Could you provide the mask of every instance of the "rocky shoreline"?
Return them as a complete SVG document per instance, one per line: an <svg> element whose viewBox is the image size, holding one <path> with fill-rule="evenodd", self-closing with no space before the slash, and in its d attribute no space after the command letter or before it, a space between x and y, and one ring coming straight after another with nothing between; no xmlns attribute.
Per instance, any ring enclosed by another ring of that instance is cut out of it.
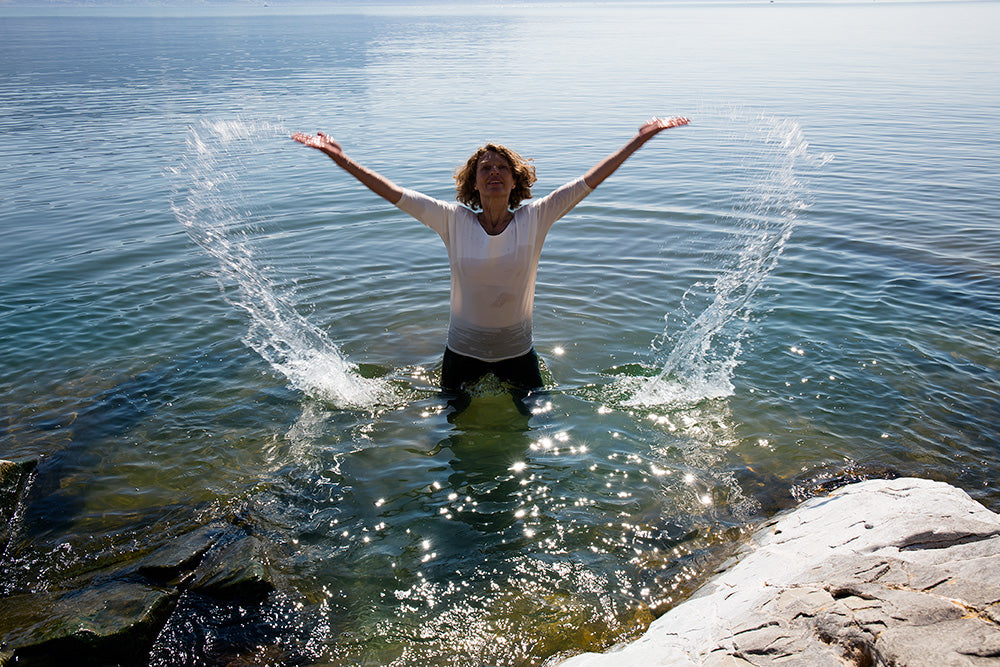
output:
<svg viewBox="0 0 1000 667"><path fill-rule="evenodd" d="M603 654L582 654L561 663L559 667L607 667L797 665L815 667L854 665L932 666L949 665L1000 665L1000 517L948 484L919 479L904 478L892 480L869 480L841 488L827 496L814 498L764 524L746 547L690 598L656 620L641 639Z"/></svg>

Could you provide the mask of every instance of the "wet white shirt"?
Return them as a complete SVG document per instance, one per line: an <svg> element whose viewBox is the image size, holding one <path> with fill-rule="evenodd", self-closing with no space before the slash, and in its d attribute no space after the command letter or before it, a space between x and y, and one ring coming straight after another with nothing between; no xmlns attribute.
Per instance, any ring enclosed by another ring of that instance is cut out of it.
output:
<svg viewBox="0 0 1000 667"><path fill-rule="evenodd" d="M475 212L455 202L443 202L411 190L405 190L397 206L439 234L447 247L451 273L451 312L447 346L454 352L486 361L499 361L523 355L532 349L532 314L536 274L543 243L551 226L591 192L582 177L561 187L544 198L529 201L514 211L514 218L500 234L489 236L479 223Z"/></svg>

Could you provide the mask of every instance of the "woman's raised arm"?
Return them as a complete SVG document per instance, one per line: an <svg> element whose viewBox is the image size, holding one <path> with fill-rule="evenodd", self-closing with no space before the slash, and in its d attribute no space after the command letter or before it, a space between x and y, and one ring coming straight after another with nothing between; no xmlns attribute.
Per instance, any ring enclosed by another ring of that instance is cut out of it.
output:
<svg viewBox="0 0 1000 667"><path fill-rule="evenodd" d="M638 133L630 142L614 153L610 155L589 170L584 176L584 180L591 189L595 188L614 172L623 162L651 138L663 130L689 124L689 119L685 117L674 117L672 118L652 118L640 127Z"/></svg>
<svg viewBox="0 0 1000 667"><path fill-rule="evenodd" d="M316 136L299 133L292 134L292 139L307 146L317 149L329 156L335 163L354 177L373 192L395 205L402 197L403 189L388 179L374 171L364 167L345 155L342 148L338 142L320 131Z"/></svg>

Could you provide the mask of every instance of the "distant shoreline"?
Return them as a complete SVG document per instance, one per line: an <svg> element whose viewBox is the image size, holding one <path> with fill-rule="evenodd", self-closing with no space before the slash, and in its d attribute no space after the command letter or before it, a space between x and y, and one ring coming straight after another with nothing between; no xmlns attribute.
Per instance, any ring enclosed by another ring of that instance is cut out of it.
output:
<svg viewBox="0 0 1000 667"><path fill-rule="evenodd" d="M199 2L192 0L168 0L138 4L121 2L98 2L81 5L70 2L53 0L49 2L0 2L0 18L213 18L336 15L431 15L446 11L450 14L473 15L512 10L551 10L566 11L568 2L555 0L437 0L417 4L404 0L378 0L374 2L350 2L326 5L280 0L241 2L234 0ZM703 8L707 5L743 7L758 5L806 6L829 5L888 5L987 4L993 0L702 0L573 0L572 6L575 11L587 5L604 8L609 5L638 9L647 6L675 5L679 7Z"/></svg>

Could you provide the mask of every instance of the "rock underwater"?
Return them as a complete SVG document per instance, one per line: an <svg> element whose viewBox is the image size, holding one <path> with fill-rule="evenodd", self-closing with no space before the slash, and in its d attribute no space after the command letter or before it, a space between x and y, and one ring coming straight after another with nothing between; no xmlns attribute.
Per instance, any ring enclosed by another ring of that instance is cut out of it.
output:
<svg viewBox="0 0 1000 667"><path fill-rule="evenodd" d="M254 608L276 589L277 576L269 565L277 556L278 547L238 522L219 519L172 540L144 558L116 569L100 570L90 579L52 590L19 592L0 597L0 665L71 665L149 665L151 649L183 596L194 596L244 607L251 622Z"/></svg>
<svg viewBox="0 0 1000 667"><path fill-rule="evenodd" d="M814 667L852 665L1000 665L1000 517L951 485L922 479L904 478L892 480L871 480L846 486L824 497L815 497L764 524L747 546L689 599L657 619L640 639L603 654L584 653L560 663L560 667L608 667L794 665Z"/></svg>
<svg viewBox="0 0 1000 667"><path fill-rule="evenodd" d="M14 461L0 459L0 558L4 557L10 542L16 533L16 528L23 505L23 498L29 485L33 473L37 465L37 461L33 459L22 459Z"/></svg>

